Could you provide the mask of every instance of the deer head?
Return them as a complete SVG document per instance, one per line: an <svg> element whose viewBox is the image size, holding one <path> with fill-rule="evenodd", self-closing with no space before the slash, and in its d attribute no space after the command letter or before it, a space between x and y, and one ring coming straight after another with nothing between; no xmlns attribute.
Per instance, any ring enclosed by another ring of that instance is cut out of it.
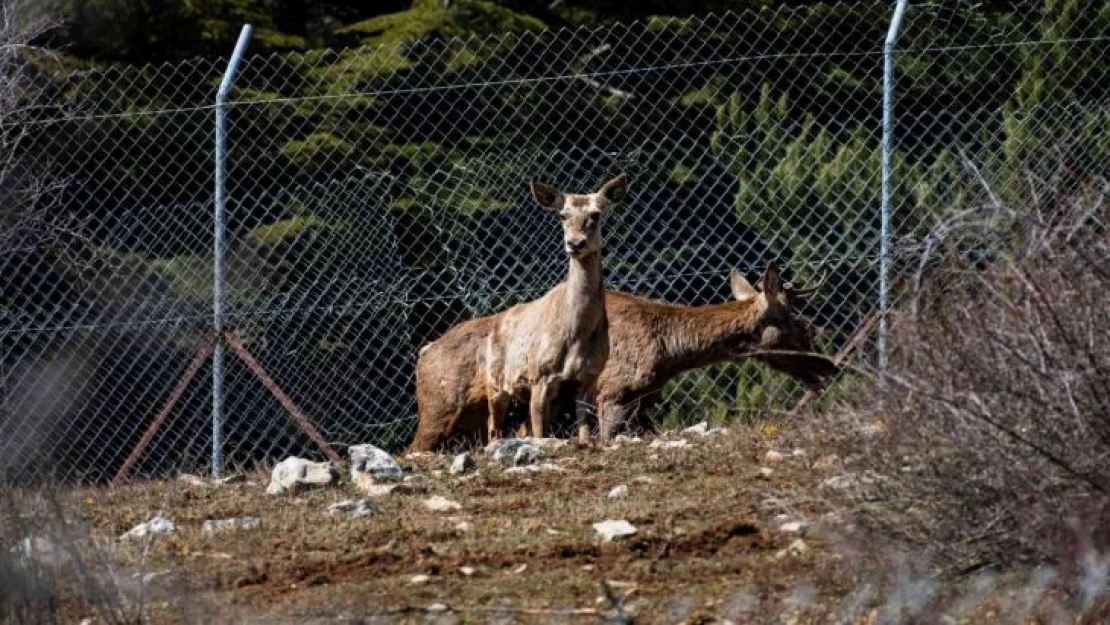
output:
<svg viewBox="0 0 1110 625"><path fill-rule="evenodd" d="M600 225L602 215L611 205L623 201L626 195L626 175L622 174L605 183L595 194L571 194L563 193L554 186L539 182L531 182L532 195L541 206L557 214L562 221L564 237L564 250L570 257L580 257L600 252L602 248Z"/></svg>
<svg viewBox="0 0 1110 625"><path fill-rule="evenodd" d="M814 341L815 333L812 323L807 319L793 313L791 305L811 296L824 284L827 274L814 286L797 289L782 281L781 273L774 262L768 264L760 283L761 289L757 290L734 268L729 276L734 297L739 301L752 301L760 312L755 320L754 334L758 337L753 356L774 369L797 379L809 388L818 390L839 372L839 367L828 358L818 352ZM759 352L784 352L780 353L759 354Z"/></svg>

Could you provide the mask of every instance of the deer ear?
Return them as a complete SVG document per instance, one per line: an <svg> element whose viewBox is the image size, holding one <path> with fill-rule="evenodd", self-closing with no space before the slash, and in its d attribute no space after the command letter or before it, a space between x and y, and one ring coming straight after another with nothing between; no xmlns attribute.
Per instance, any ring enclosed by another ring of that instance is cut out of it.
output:
<svg viewBox="0 0 1110 625"><path fill-rule="evenodd" d="M562 194L556 187L542 182L533 181L531 184L531 192L533 197L540 205L549 210L560 210L562 207Z"/></svg>
<svg viewBox="0 0 1110 625"><path fill-rule="evenodd" d="M618 203L624 201L627 195L627 174L623 173L603 184L598 194L603 197L610 203Z"/></svg>
<svg viewBox="0 0 1110 625"><path fill-rule="evenodd" d="M734 298L739 301L743 301L751 299L758 295L757 291L743 275L737 269L733 268L730 272L730 284Z"/></svg>
<svg viewBox="0 0 1110 625"><path fill-rule="evenodd" d="M761 280L762 291L765 297L769 299L776 298L783 290L781 273L776 263L770 262L767 266L764 274Z"/></svg>

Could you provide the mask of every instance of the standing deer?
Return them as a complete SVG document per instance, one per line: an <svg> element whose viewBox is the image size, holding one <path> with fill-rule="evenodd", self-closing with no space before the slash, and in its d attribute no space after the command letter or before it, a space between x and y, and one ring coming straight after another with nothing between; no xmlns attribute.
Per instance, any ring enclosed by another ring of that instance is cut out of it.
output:
<svg viewBox="0 0 1110 625"><path fill-rule="evenodd" d="M561 390L569 384L577 389L574 395L591 391L609 356L609 336L602 280L602 241L600 223L604 211L626 197L626 178L623 174L605 183L598 192L591 194L566 194L547 184L532 182L531 193L538 203L561 218L563 230L563 246L568 258L568 278L538 300L518 305L497 314L464 322L420 350L417 366L417 398L420 420L413 450L432 449L455 430L476 431L484 420L489 439L501 437L511 400L528 398L532 436L543 437Z"/></svg>
<svg viewBox="0 0 1110 625"><path fill-rule="evenodd" d="M790 304L813 294L822 284L798 290L783 284L778 268L772 262L761 279L762 291L757 290L736 269L731 272L730 281L735 301L698 307L672 305L618 292L606 292L605 301L611 345L610 356L596 386L600 438L607 441L622 424L643 420L665 383L680 373L710 364L753 357L815 389L839 371L831 360L815 352L813 326L804 318L791 314ZM455 368L443 387L456 402L451 413L422 412L414 450L433 450L457 439L480 438L486 399L478 387L465 381L475 376L475 360L464 357L439 363L445 369ZM458 335L456 354L469 353L461 346L469 341L471 352L481 343L482 330L476 325L469 337ZM418 376L418 394L424 390Z"/></svg>

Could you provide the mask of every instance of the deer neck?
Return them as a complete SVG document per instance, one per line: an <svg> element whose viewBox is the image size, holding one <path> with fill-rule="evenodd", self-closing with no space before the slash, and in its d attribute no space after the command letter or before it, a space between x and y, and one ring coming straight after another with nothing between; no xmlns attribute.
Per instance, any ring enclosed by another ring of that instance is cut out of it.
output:
<svg viewBox="0 0 1110 625"><path fill-rule="evenodd" d="M658 370L669 377L685 371L720 362L734 360L738 354L753 348L758 341L757 328L758 320L763 311L759 301L734 302L698 307L674 307L664 323L659 324L657 339L661 347Z"/></svg>
<svg viewBox="0 0 1110 625"><path fill-rule="evenodd" d="M567 314L567 321L580 327L594 327L604 315L604 295L602 275L602 256L599 251L579 257L570 257L569 267L565 293Z"/></svg>

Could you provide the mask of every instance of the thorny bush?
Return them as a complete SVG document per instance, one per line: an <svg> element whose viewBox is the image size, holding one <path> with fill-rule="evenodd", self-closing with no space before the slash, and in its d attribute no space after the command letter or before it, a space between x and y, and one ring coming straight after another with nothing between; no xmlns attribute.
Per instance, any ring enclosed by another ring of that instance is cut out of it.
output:
<svg viewBox="0 0 1110 625"><path fill-rule="evenodd" d="M997 204L953 215L926 240L915 277L893 322L890 366L879 378L870 411L885 423L887 434L870 440L864 457L872 496L863 516L905 542L936 553L946 565L961 570L1026 562L1076 562L1077 548L1098 552L1110 544L1105 535L1110 489L1110 236L1106 181L1097 181L1082 192L1048 206L1031 203L1022 210Z"/></svg>

